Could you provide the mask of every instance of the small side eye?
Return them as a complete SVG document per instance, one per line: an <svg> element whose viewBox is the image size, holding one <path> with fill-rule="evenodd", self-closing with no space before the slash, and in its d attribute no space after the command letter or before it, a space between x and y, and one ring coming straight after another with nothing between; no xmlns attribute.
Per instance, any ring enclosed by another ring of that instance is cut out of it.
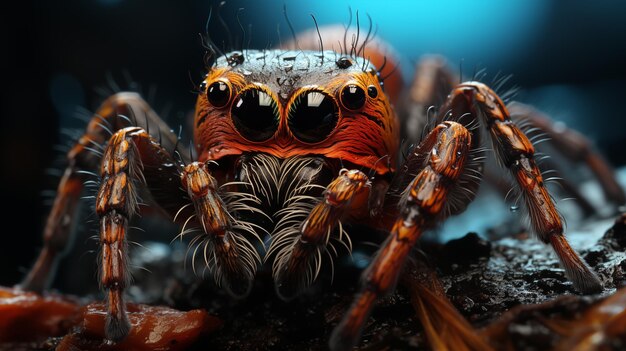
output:
<svg viewBox="0 0 626 351"><path fill-rule="evenodd" d="M366 99L365 92L359 85L355 84L348 84L342 89L340 99L341 102L344 107L350 110L357 110L364 106Z"/></svg>
<svg viewBox="0 0 626 351"><path fill-rule="evenodd" d="M215 107L222 107L228 104L230 100L231 95L231 91L230 87L226 82L222 81L215 81L208 86L206 93L209 103Z"/></svg>
<svg viewBox="0 0 626 351"><path fill-rule="evenodd" d="M378 90L374 85L370 85L369 87L368 85L368 94L370 97L371 98L376 98L378 95Z"/></svg>

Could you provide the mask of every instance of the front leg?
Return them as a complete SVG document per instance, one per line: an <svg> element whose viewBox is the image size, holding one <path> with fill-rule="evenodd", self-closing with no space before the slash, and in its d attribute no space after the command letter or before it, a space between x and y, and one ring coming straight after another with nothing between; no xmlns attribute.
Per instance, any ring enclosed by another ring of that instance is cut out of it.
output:
<svg viewBox="0 0 626 351"><path fill-rule="evenodd" d="M144 164L149 165L156 156L166 153L147 132L137 127L130 127L119 130L112 136L102 158L100 174L102 178L101 185L96 198L96 212L100 219L100 237L101 249L100 282L103 289L107 290L107 313L105 325L105 333L108 340L118 341L124 338L130 330L130 323L128 319L123 296L124 290L128 284L130 276L128 270L127 241L126 236L129 222L138 209L138 200L137 185L145 183L143 171Z"/></svg>
<svg viewBox="0 0 626 351"><path fill-rule="evenodd" d="M330 344L331 350L348 350L357 343L364 325L378 297L387 293L394 287L412 249L424 230L438 222L446 212L447 200L456 188L469 160L472 138L468 130L456 122L446 122L437 126L427 137L423 143L415 148L409 158L422 158L421 152L426 151L426 166L421 169L406 189L400 207L400 213L393 226L389 236L376 256L362 276L361 291L342 320L332 333Z"/></svg>

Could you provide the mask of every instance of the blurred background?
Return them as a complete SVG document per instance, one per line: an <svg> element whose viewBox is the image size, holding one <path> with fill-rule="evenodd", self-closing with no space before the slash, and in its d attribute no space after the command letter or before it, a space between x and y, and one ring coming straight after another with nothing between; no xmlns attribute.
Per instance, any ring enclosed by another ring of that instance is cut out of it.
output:
<svg viewBox="0 0 626 351"><path fill-rule="evenodd" d="M53 161L63 154L56 145L67 145L68 138L60 133L63 128L82 128L85 123L75 116L81 108L93 111L109 92L118 89L140 90L173 127L183 124L194 105L193 82L199 82L203 72L203 50L198 33L203 32L210 8L219 6L218 1L118 0L66 0L62 1L22 1L4 5L1 16L2 73L0 159L3 163L0 183L3 204L0 249L0 285L11 285L19 281L41 247L41 232L49 206L41 193L55 189L57 178L53 175L59 164ZM270 47L292 37L282 13L284 3L296 32L314 26L310 14L314 14L319 24L348 23L349 9L360 14L362 28L367 26L366 13L371 16L379 34L400 52L403 74L409 81L414 64L423 53L443 54L455 68L461 65L468 75L475 67L486 68L490 78L497 73L514 75L510 82L522 88L517 99L534 105L590 137L614 166L626 165L626 3L604 0L588 1L496 0L456 1L452 0L412 1L295 1L226 1L220 12L233 37L241 37L240 22L246 30L246 41L252 49ZM229 35L215 20L211 25L211 35L216 43L226 42ZM95 254L81 260L93 265ZM77 240L84 242L88 234Z"/></svg>

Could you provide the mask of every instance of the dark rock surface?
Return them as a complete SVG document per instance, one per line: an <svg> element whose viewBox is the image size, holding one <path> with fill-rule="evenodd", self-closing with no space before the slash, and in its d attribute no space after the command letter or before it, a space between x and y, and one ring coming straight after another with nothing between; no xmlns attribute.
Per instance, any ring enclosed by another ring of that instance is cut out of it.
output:
<svg viewBox="0 0 626 351"><path fill-rule="evenodd" d="M559 338L541 323L541 319L559 317L568 318L578 314L594 302L612 294L624 283L626 270L626 224L619 222L603 236L601 228L594 233L572 233L568 236L575 248L593 243L585 249L577 250L600 276L605 288L603 293L590 296L579 296L567 279L551 249L526 233L489 242L472 233L444 244L422 243L422 249L438 272L449 299L474 327L483 328L494 322L505 312L516 306L534 304L546 304L527 308L507 328L516 349L540 349L554 345ZM284 302L276 298L270 272L263 270L259 274L251 295L242 301L233 301L210 282L211 278L207 275L203 281L194 277L189 266L184 270L183 247L174 247L173 251L162 244L153 244L151 255L135 256L135 264L160 274L137 271L135 275L137 285L129 291L135 300L168 305L181 309L204 308L224 320L224 327L205 342L213 349L234 350L273 349L325 349L330 332L345 312L357 287L360 270L353 264L338 264L332 285L328 275L324 276L305 294L290 302ZM420 325L404 287L400 285L394 293L380 300L365 328L360 347L367 349L389 348L394 349L421 349L428 348ZM598 226L609 228L612 221L597 221ZM163 257L156 257L154 251L162 253Z"/></svg>
<svg viewBox="0 0 626 351"><path fill-rule="evenodd" d="M596 229L569 233L568 238L599 276L606 287L600 295L579 296L566 278L552 250L524 232L506 238L488 241L472 233L443 244L432 243L425 240L416 254L418 260L427 257L430 266L435 268L450 301L481 335L490 335L490 341L497 349L532 350L552 349L565 339L545 321L575 321L596 302L614 293L626 281L626 215L614 225L612 220L591 220L588 225ZM167 244L147 241L142 249L134 249L132 256L134 269L134 282L127 292L133 302L170 306L181 310L204 309L224 322L222 328L201 339L191 349L242 350L278 349L283 350L325 350L331 331L344 315L354 296L361 270L374 250L371 246L357 246L351 257L337 259L332 284L330 270L324 271L316 284L293 301L285 302L277 298L269 269L264 268L259 272L250 296L236 302L212 283L212 278L203 272L200 264L194 276L189 259L185 260L187 246L183 243ZM380 299L365 327L359 348L367 350L390 349L430 349L420 321L416 316L406 288L400 284L394 293ZM61 339L53 338L43 343L0 345L0 349L54 349ZM614 338L602 342L608 350L622 349L626 340ZM91 294L84 301L100 298Z"/></svg>

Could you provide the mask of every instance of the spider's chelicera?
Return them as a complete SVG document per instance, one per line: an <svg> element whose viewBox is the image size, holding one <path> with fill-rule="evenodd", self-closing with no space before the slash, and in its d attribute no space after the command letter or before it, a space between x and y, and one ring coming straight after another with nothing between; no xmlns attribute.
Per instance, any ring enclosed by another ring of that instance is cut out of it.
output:
<svg viewBox="0 0 626 351"><path fill-rule="evenodd" d="M424 137L403 158L399 157L400 122L381 83L379 71L363 57L326 51L248 50L220 56L211 66L200 88L193 125L196 160L187 159L176 135L136 93L119 93L106 100L91 120L86 131L68 155L69 164L59 186L59 192L45 228L45 246L23 286L33 290L43 290L54 256L63 250L85 178L85 171L98 172L102 178L95 203L100 222L100 281L107 294L106 336L115 341L126 337L130 328L123 296L129 281L126 232L137 209L139 187L148 189L154 202L182 226L179 236L191 238L194 265L206 264L216 282L236 298L249 294L257 269L264 264L271 266L277 294L287 301L314 282L327 255L337 254L337 244L351 250L351 240L359 240L357 233L349 237L342 224L357 222L390 233L363 275L361 291L330 339L332 347L345 348L357 342L364 323L377 297L392 289L413 246L423 232L452 214L461 212L474 197L484 171L480 131L487 130L498 161L512 174L529 214L531 225L538 238L553 247L568 277L579 291L586 293L602 290L601 282L568 243L564 235L562 221L537 166L533 144L511 118L510 110L489 86L473 80L449 88L449 94ZM427 78L442 73L437 65L424 65ZM103 148L102 157L90 150ZM434 91L438 84L435 80L430 86Z"/></svg>

